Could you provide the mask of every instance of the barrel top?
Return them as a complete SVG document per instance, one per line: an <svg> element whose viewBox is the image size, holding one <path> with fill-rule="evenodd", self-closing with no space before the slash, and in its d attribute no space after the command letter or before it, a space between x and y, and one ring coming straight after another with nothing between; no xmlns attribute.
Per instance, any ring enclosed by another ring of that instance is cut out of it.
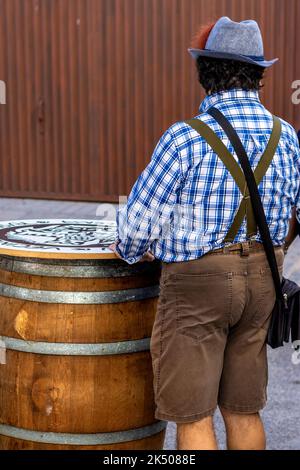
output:
<svg viewBox="0 0 300 470"><path fill-rule="evenodd" d="M36 220L22 220L0 221L0 255L36 258L75 259L115 259L118 257L109 249L109 245L115 241L116 233L116 221L111 221L76 219L40 219Z"/></svg>

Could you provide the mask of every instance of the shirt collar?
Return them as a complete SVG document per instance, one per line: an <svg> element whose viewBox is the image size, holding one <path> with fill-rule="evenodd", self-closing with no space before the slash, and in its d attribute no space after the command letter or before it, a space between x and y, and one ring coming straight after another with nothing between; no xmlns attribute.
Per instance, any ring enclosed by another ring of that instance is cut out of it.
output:
<svg viewBox="0 0 300 470"><path fill-rule="evenodd" d="M202 113L206 112L210 108L214 106L219 103L226 101L254 100L260 102L259 93L257 90L246 90L235 88L237 89L233 89L220 92L211 95L207 95L200 105L199 110Z"/></svg>

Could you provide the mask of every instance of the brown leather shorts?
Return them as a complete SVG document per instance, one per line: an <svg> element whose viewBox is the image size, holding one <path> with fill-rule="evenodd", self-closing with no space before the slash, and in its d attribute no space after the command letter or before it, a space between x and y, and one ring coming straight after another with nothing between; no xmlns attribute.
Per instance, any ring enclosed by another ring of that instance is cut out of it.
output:
<svg viewBox="0 0 300 470"><path fill-rule="evenodd" d="M271 274L262 246L254 246L239 251L223 252L212 252L199 259L185 262L163 263L160 285L161 289L156 317L153 329L150 348L153 366L156 409L156 418L180 423L196 421L213 414L218 405L236 413L256 413L265 406L268 373L266 347L266 337L271 314L275 300L275 291ZM284 253L282 247L275 248L279 269L282 276Z"/></svg>

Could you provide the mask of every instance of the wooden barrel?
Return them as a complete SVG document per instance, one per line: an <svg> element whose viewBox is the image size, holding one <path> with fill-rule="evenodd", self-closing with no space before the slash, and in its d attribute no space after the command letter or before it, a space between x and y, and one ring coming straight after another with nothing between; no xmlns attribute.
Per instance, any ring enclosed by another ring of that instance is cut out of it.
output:
<svg viewBox="0 0 300 470"><path fill-rule="evenodd" d="M160 263L141 263L131 266L118 259L71 259L67 260L31 258L5 255L0 257L0 345L6 349L6 364L0 365L0 449L162 449L166 423L154 419L154 405L152 367L149 349L151 332L156 309L160 271Z"/></svg>

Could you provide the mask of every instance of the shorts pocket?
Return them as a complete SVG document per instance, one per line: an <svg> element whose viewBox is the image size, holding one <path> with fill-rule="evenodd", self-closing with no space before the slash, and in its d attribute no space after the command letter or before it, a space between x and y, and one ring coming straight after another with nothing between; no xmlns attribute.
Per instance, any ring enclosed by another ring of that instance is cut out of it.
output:
<svg viewBox="0 0 300 470"><path fill-rule="evenodd" d="M232 273L221 273L219 274L174 274L174 281L176 284L176 329L177 333L193 338L200 341L213 334L216 330L228 327L231 312L232 294Z"/></svg>

